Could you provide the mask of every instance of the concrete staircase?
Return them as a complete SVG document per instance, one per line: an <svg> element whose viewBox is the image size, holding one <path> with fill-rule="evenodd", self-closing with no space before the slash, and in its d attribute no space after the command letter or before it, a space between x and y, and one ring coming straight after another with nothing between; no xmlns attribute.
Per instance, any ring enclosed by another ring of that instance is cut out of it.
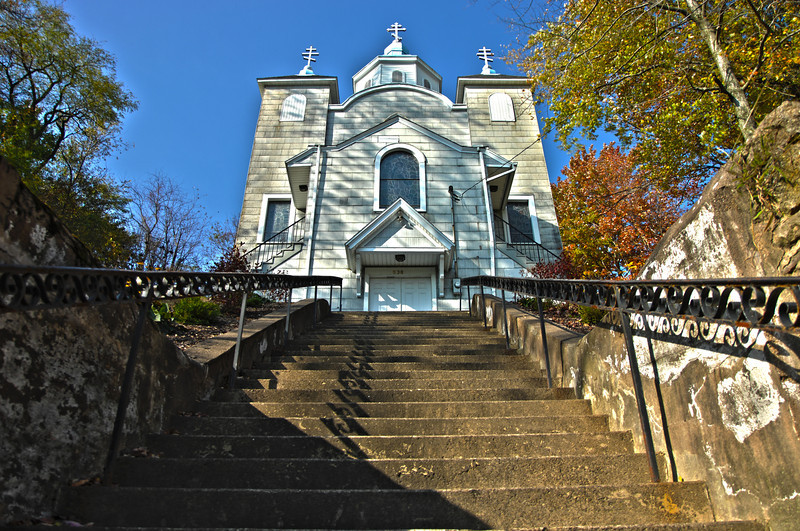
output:
<svg viewBox="0 0 800 531"><path fill-rule="evenodd" d="M115 486L70 487L63 496L64 516L102 528L234 528L399 529L422 528L563 528L620 529L764 529L753 523L715 522L704 483L650 484L645 456L633 453L632 434L609 431L607 417L592 414L589 401L575 399L572 389L548 389L538 366L505 347L504 339L462 313L414 313L348 313L331 316L314 331L292 341L269 362L243 373L237 390L220 389L212 399L197 403L195 410L174 418L168 431L151 436L145 457L121 457L114 475Z"/></svg>

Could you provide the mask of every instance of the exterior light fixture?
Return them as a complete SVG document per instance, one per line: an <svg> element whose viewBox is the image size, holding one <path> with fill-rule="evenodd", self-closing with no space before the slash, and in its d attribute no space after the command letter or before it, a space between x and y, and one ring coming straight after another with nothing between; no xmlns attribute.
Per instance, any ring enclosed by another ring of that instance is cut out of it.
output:
<svg viewBox="0 0 800 531"><path fill-rule="evenodd" d="M404 262L406 258L406 255L404 254L396 254L395 256L395 260L398 262Z"/></svg>
<svg viewBox="0 0 800 531"><path fill-rule="evenodd" d="M300 184L302 185L299 185L299 191L302 192L307 192L308 190L308 185L304 184Z"/></svg>

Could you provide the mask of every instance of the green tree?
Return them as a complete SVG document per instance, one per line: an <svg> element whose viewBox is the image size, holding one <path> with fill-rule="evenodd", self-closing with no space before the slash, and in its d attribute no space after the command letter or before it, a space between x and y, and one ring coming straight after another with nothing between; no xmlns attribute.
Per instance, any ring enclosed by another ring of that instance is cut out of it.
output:
<svg viewBox="0 0 800 531"><path fill-rule="evenodd" d="M651 180L667 188L681 182L696 189L727 159L735 147L751 136L758 122L784 100L800 97L800 46L797 38L800 31L800 2L796 0L642 0L634 3L623 0L575 0L546 2L539 13L534 9L536 2L510 0L516 26L526 32L524 45L510 51L509 60L519 65L531 78L536 103L547 103L553 114L544 119L544 131L554 131L558 140L568 147L575 147L578 135L592 139L600 128L615 133L625 145L637 144L637 158Z"/></svg>
<svg viewBox="0 0 800 531"><path fill-rule="evenodd" d="M91 249L99 259L109 265L125 265L132 239L122 223L127 199L103 166L103 160L121 147L119 129L124 114L136 108L136 102L116 79L114 58L90 39L77 35L69 22L69 17L60 7L37 0L0 0L0 152L21 174L24 182L61 217L71 231Z"/></svg>

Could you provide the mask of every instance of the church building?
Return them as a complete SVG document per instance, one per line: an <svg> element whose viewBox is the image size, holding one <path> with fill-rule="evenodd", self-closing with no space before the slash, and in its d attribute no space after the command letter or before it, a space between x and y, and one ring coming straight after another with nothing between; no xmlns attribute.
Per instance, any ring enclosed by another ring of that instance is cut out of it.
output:
<svg viewBox="0 0 800 531"><path fill-rule="evenodd" d="M307 63L298 75L258 78L261 102L237 236L254 271L302 275L335 275L343 278L342 311L458 310L466 308L467 291L461 289L460 279L474 275L521 276L535 263L554 260L562 249L531 91L524 77L499 75L490 67L492 52L484 47L477 54L484 64L481 74L458 77L455 102L442 94L442 77L420 57L409 53L399 33L406 29L396 23L389 28L393 42L352 77L353 95L340 103L337 77L316 75L310 66L318 52L311 46L302 54ZM296 293L298 299L314 293Z"/></svg>

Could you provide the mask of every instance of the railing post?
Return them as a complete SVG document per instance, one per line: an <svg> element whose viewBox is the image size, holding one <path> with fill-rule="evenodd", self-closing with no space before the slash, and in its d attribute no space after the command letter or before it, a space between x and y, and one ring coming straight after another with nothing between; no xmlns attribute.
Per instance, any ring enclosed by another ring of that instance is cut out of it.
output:
<svg viewBox="0 0 800 531"><path fill-rule="evenodd" d="M484 328L487 328L487 322L486 301L484 291L484 287L482 283L480 284L481 292L482 304L483 316Z"/></svg>
<svg viewBox="0 0 800 531"><path fill-rule="evenodd" d="M245 317L247 298L248 293L243 291L239 319L237 337L229 382L229 389L235 389L235 381L237 376L239 355L240 355L241 342L243 333L243 326Z"/></svg>
<svg viewBox="0 0 800 531"><path fill-rule="evenodd" d="M654 384L658 400L662 423L662 429L664 436L664 440L670 465L670 469L672 474L672 482L678 482L678 474L668 424L667 416L663 398L660 386L660 377L658 371L657 364L652 343L652 339L649 332L647 339L649 352L654 374Z"/></svg>
<svg viewBox="0 0 800 531"><path fill-rule="evenodd" d="M468 309L470 317L471 317L471 307L472 309L471 300L471 296L470 287L471 286L467 285L468 305Z"/></svg>
<svg viewBox="0 0 800 531"><path fill-rule="evenodd" d="M332 283L329 287L329 308L331 312L333 312L332 299L333 285Z"/></svg>
<svg viewBox="0 0 800 531"><path fill-rule="evenodd" d="M289 337L290 323L291 301L292 297L292 288L288 288L287 293L287 311L285 321L285 325L284 346L288 341Z"/></svg>
<svg viewBox="0 0 800 531"><path fill-rule="evenodd" d="M656 457L651 429L648 415L646 405L638 362L632 337L629 315L621 308L622 304L622 300L617 289L618 312L620 316L626 344L637 405L645 445L645 449L648 457L651 478L653 482L660 482L660 474Z"/></svg>
<svg viewBox="0 0 800 531"><path fill-rule="evenodd" d="M540 286L538 282L536 283L537 307L539 316L541 337L542 341L543 353L545 359L546 377L547 375L548 388L552 388L552 376L549 353L549 349L546 332L546 324L543 312L543 302L541 297Z"/></svg>
<svg viewBox="0 0 800 531"><path fill-rule="evenodd" d="M119 400L114 424L109 445L109 450L103 472L102 480L103 484L110 484L112 480L113 468L121 443L126 413L129 402L134 380L136 363L145 321L152 303L152 298L148 297L145 302L141 305L137 322L135 326L128 358L123 378Z"/></svg>
<svg viewBox="0 0 800 531"><path fill-rule="evenodd" d="M342 292L343 286L341 285L338 287L340 288L339 303L339 312L343 311L342 310Z"/></svg>
<svg viewBox="0 0 800 531"><path fill-rule="evenodd" d="M509 331L508 329L509 327L507 316L506 305L506 294L505 290L501 290L502 298L503 317L504 323L505 334L506 344L506 348L509 349L510 348Z"/></svg>

